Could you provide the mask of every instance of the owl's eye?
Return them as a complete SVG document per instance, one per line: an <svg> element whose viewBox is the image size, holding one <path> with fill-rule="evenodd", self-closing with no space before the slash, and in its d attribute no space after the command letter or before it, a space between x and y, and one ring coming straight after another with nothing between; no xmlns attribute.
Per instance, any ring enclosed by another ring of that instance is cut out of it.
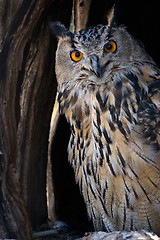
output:
<svg viewBox="0 0 160 240"><path fill-rule="evenodd" d="M72 60L76 62L80 61L82 59L83 55L83 53L79 52L81 51L75 50L73 51L72 51L70 55Z"/></svg>
<svg viewBox="0 0 160 240"><path fill-rule="evenodd" d="M104 48L105 52L110 53L110 52L114 53L116 51L117 47L116 43L112 40L108 42L104 45Z"/></svg>

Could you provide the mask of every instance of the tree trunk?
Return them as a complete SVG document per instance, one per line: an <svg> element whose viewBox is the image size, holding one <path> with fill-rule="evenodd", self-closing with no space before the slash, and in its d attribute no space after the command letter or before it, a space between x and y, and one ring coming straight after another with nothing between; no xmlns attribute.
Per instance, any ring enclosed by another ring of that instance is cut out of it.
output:
<svg viewBox="0 0 160 240"><path fill-rule="evenodd" d="M52 37L48 24L48 20L59 20L63 22L67 25L70 21L72 6L71 0L58 2L53 0L34 0L20 1L0 0L0 42L1 46L0 61L0 159L0 197L1 201L0 208L0 239L8 238L31 239L31 228L35 228L47 222L46 180L47 155L50 121L52 109L56 92L56 80L54 72L54 64L56 45L56 39Z"/></svg>

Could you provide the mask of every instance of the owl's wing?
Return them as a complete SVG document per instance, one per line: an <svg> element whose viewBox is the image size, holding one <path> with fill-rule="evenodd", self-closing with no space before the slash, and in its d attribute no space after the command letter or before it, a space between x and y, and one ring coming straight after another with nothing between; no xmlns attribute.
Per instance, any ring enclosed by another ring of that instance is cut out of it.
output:
<svg viewBox="0 0 160 240"><path fill-rule="evenodd" d="M159 110L160 110L160 70L156 68L155 68L151 70L149 76L150 80L149 83L149 87L148 92L149 96L154 104L156 105Z"/></svg>
<svg viewBox="0 0 160 240"><path fill-rule="evenodd" d="M153 144L160 148L160 71L155 67L144 67L144 75L145 79L148 83L148 92L147 96L143 97L142 101L140 101L138 109L138 119L139 123L143 126L144 136L148 140L150 144Z"/></svg>

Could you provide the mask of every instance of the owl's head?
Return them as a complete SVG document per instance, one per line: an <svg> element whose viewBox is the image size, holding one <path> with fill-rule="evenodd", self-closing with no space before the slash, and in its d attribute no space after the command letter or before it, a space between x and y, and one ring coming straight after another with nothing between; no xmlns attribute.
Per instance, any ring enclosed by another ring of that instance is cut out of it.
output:
<svg viewBox="0 0 160 240"><path fill-rule="evenodd" d="M110 25L99 25L92 27L87 28L74 33L67 29L59 23L51 23L51 28L58 38L58 46L56 56L56 71L58 83L59 84L67 82L73 83L78 82L82 82L88 84L101 84L111 80L111 76L115 73L125 71L126 69L128 70L140 62L143 63L146 59L147 55L146 55L142 46L129 34L124 26L114 27Z"/></svg>

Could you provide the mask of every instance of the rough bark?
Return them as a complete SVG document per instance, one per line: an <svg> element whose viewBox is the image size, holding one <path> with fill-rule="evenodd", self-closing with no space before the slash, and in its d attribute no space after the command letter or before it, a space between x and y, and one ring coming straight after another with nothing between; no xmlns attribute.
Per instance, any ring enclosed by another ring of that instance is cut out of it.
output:
<svg viewBox="0 0 160 240"><path fill-rule="evenodd" d="M60 20L67 24L71 14L71 1L37 0L17 1L9 1L0 1L0 36L1 40L0 67L0 167L0 239L8 238L31 239L31 227L35 228L47 222L46 180L47 155L49 130L51 114L56 91L56 79L54 73L54 56L56 48L56 39L52 37L51 31L48 26L48 20Z"/></svg>

